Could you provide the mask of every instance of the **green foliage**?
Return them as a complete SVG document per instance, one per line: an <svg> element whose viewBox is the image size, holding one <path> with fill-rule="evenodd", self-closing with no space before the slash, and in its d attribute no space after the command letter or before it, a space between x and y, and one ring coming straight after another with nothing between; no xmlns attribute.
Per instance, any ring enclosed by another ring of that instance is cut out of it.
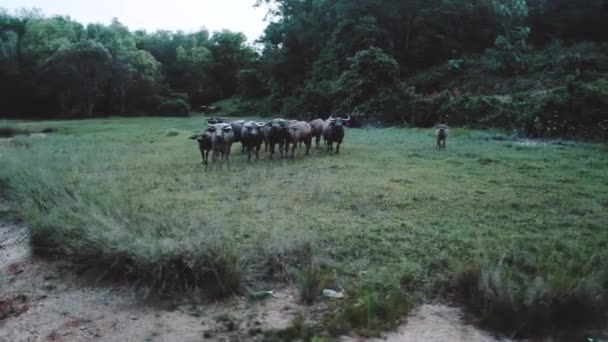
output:
<svg viewBox="0 0 608 342"><path fill-rule="evenodd" d="M238 94L242 97L246 99L254 99L262 97L265 93L265 88L264 84L260 78L256 69L243 69L238 74Z"/></svg>
<svg viewBox="0 0 608 342"><path fill-rule="evenodd" d="M373 47L359 52L349 60L349 69L342 74L336 85L336 95L339 100L338 110L363 114L354 117L361 120L377 119L393 119L398 112L400 92L402 91L399 79L399 65L395 60L378 48Z"/></svg>
<svg viewBox="0 0 608 342"><path fill-rule="evenodd" d="M495 1L495 8L502 22L502 33L496 38L493 49L488 49L486 58L492 61L490 64L495 71L500 71L508 74L512 74L523 71L528 67L525 58L525 52L528 50L527 39L530 33L530 28L524 25L528 16L527 0L515 0L513 1Z"/></svg>
<svg viewBox="0 0 608 342"><path fill-rule="evenodd" d="M91 115L98 98L103 94L103 88L110 77L112 58L107 50L99 43L89 40L85 40L59 49L49 58L45 64L46 75L58 98L62 113L71 113L75 111L83 115Z"/></svg>
<svg viewBox="0 0 608 342"><path fill-rule="evenodd" d="M161 115L174 116L188 116L190 111L190 105L182 99L175 99L173 100L169 100L161 103L158 109L158 113Z"/></svg>

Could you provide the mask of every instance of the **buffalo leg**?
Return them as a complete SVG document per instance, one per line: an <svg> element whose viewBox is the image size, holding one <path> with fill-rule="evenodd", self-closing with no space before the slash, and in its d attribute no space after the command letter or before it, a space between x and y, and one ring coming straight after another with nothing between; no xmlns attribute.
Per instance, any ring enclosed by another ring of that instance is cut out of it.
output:
<svg viewBox="0 0 608 342"><path fill-rule="evenodd" d="M336 153L336 154L340 154L339 153L341 142L337 142Z"/></svg>
<svg viewBox="0 0 608 342"><path fill-rule="evenodd" d="M318 148L320 145L320 141L321 137L319 136L317 136L316 139L316 147Z"/></svg>
<svg viewBox="0 0 608 342"><path fill-rule="evenodd" d="M207 165L207 152L205 150L201 150L201 154L203 162L202 161L203 165Z"/></svg>
<svg viewBox="0 0 608 342"><path fill-rule="evenodd" d="M307 139L306 143L305 141L306 149L305 155L310 155L310 150L312 146L312 138L308 139Z"/></svg>

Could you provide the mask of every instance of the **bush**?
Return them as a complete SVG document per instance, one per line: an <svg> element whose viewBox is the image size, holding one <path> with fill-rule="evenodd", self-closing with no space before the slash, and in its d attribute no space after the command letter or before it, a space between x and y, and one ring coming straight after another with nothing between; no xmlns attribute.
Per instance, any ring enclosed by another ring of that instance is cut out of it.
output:
<svg viewBox="0 0 608 342"><path fill-rule="evenodd" d="M608 118L605 113L608 106L608 81L600 80L590 83L586 83L578 81L570 81L566 87L558 88L533 97L529 96L519 102L523 114L519 124L527 134L536 137L567 137L592 138L608 138Z"/></svg>
<svg viewBox="0 0 608 342"><path fill-rule="evenodd" d="M6 126L2 126L4 127L0 127L0 138L3 138L10 137L21 134L29 134L30 132L26 130L16 127Z"/></svg>
<svg viewBox="0 0 608 342"><path fill-rule="evenodd" d="M173 100L169 100L161 103L158 109L158 113L161 115L172 116L188 116L190 109L190 105L183 100L179 99L175 99Z"/></svg>
<svg viewBox="0 0 608 342"><path fill-rule="evenodd" d="M546 273L526 274L501 261L497 264L485 264L475 263L466 267L455 275L453 284L460 299L468 311L478 316L482 325L518 338L533 336L543 336L549 333L568 332L593 327L604 322L608 308L608 294L606 287L608 280L606 273L599 274L589 271L584 274L576 274L565 269L557 270Z"/></svg>
<svg viewBox="0 0 608 342"><path fill-rule="evenodd" d="M341 334L347 333L353 328L360 334L367 337L377 335L381 332L394 328L404 320L412 307L412 303L404 289L390 287L386 289L380 289L365 287L355 292L353 296L349 298L342 308L334 311L325 317L324 324L326 329L337 337Z"/></svg>

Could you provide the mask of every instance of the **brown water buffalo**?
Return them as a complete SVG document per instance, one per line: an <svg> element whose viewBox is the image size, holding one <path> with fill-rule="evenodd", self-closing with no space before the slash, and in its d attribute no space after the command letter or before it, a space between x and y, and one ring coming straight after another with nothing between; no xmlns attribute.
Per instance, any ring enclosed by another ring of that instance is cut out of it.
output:
<svg viewBox="0 0 608 342"><path fill-rule="evenodd" d="M306 150L305 155L309 155L312 141L312 131L311 127L308 123L303 121L298 121L300 122L291 123L288 128L288 133L286 141L286 154L288 151L290 143L292 146L291 154L291 158L294 158L295 153L295 149L298 144L304 143L306 146Z"/></svg>
<svg viewBox="0 0 608 342"><path fill-rule="evenodd" d="M323 134L323 132L324 120L320 119L315 119L309 123L311 127L311 133L313 138L315 138L316 147L319 147L321 138Z"/></svg>

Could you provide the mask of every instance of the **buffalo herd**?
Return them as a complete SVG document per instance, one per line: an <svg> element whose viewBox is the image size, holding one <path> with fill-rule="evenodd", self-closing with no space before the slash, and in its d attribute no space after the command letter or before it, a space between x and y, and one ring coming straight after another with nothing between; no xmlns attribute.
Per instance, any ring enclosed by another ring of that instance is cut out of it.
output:
<svg viewBox="0 0 608 342"><path fill-rule="evenodd" d="M280 158L294 158L296 147L305 145L305 155L309 155L313 138L316 138L316 146L320 147L320 140L322 136L328 151L333 151L333 145L336 144L336 153L338 154L345 135L344 128L350 121L350 116L344 118L332 116L327 120L317 119L310 122L293 120L274 119L264 123L243 120L231 121L214 117L207 120L208 127L205 131L196 133L189 138L193 140L197 140L204 165L209 163L209 154L212 153L212 161L220 160L229 162L231 148L234 143L240 142L242 146L242 152L248 155L249 162L254 154L257 161L263 144L264 144L264 151L269 152L269 158L273 159L277 146Z"/></svg>
<svg viewBox="0 0 608 342"><path fill-rule="evenodd" d="M212 151L212 161L215 162L218 158L223 161L229 162L231 148L234 143L240 142L242 146L242 153L247 152L249 162L255 154L255 160L259 160L259 155L263 143L265 152L269 152L269 159L273 159L278 146L279 158L294 158L296 147L305 144L305 155L309 155L314 137L316 148L320 147L320 140L323 138L327 151L333 151L333 145L336 144L336 154L338 154L345 135L344 127L350 122L350 116L344 118L331 115L328 120L316 119L309 122L296 120L274 119L267 122L246 121L242 120L230 121L220 118L214 117L207 120L208 127L205 131L196 133L189 138L198 142L203 164L207 165L209 161L209 155ZM435 127L436 147L440 149L445 149L449 130L447 125L440 124Z"/></svg>

